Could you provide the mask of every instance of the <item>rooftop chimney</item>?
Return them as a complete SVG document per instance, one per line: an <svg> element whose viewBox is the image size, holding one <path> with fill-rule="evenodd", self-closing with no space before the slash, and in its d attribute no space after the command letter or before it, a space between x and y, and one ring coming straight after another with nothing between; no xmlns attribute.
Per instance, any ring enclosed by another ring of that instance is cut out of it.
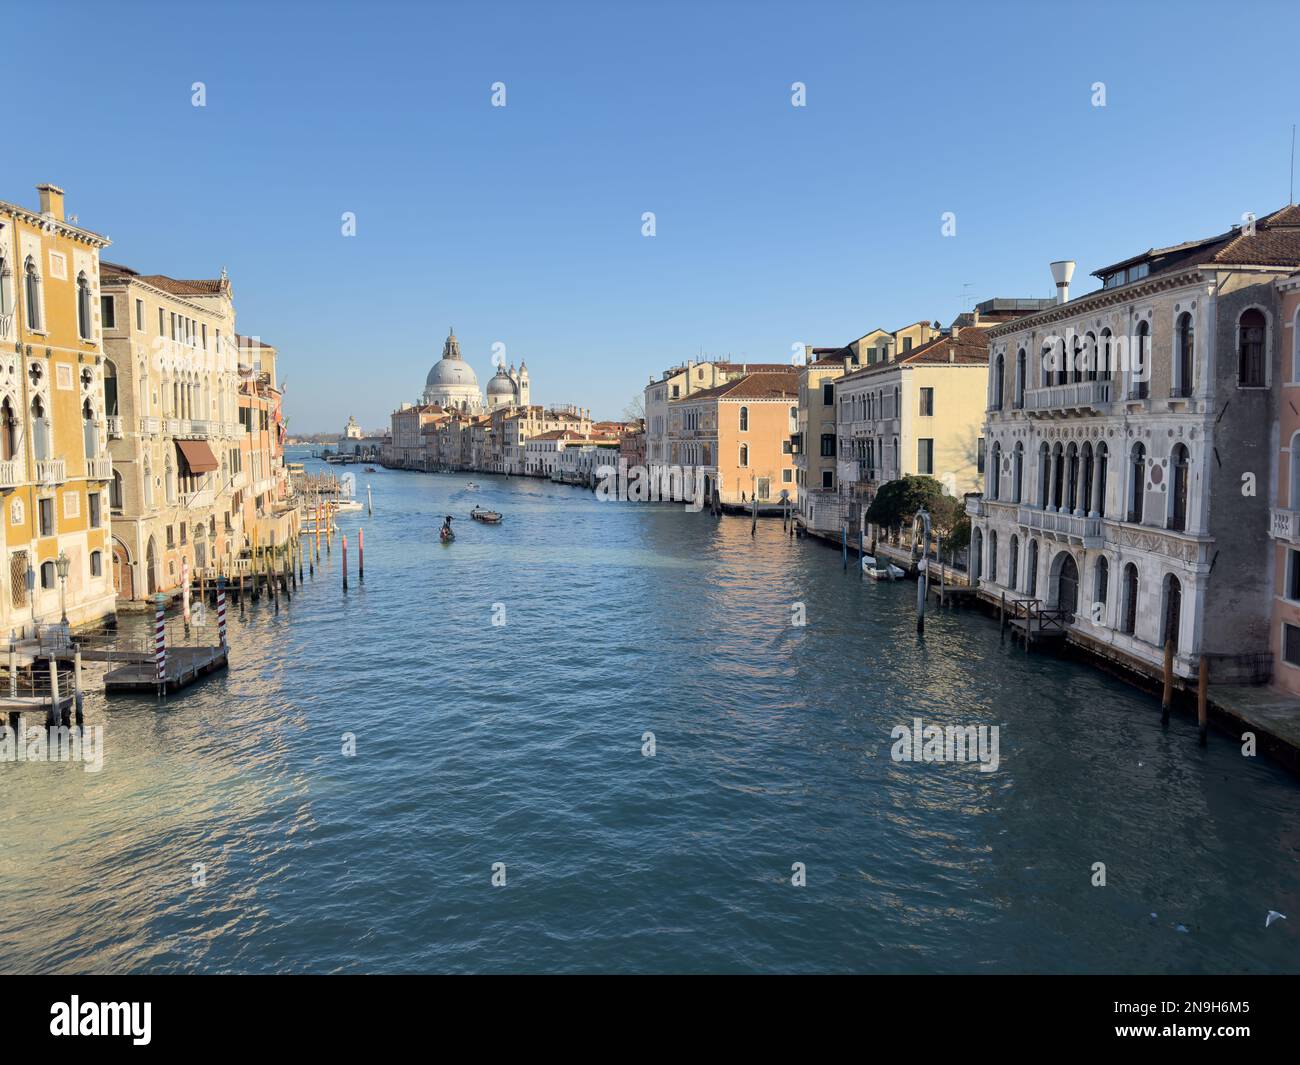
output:
<svg viewBox="0 0 1300 1065"><path fill-rule="evenodd" d="M1075 261L1069 260L1051 262L1050 267L1057 289L1057 304L1063 304L1069 300L1069 285L1076 265Z"/></svg>
<svg viewBox="0 0 1300 1065"><path fill-rule="evenodd" d="M44 215L52 215L56 220L63 221L65 217L64 210L64 190L52 184L46 183L36 187L39 194L40 212Z"/></svg>

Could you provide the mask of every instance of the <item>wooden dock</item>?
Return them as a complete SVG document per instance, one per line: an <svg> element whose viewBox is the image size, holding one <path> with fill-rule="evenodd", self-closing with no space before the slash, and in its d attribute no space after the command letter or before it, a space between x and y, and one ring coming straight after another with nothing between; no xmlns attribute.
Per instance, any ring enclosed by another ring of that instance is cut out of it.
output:
<svg viewBox="0 0 1300 1065"><path fill-rule="evenodd" d="M228 667L228 648L223 646L176 646L167 648L163 689L170 693L189 686L205 676ZM115 656L98 660L122 661L126 663L106 673L104 679L105 693L157 692L160 686L154 657L145 652L98 652Z"/></svg>

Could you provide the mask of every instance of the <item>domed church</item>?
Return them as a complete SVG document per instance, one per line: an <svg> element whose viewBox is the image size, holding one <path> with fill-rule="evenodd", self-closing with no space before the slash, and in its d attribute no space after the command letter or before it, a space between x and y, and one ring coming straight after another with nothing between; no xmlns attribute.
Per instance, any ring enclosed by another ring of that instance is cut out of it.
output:
<svg viewBox="0 0 1300 1065"><path fill-rule="evenodd" d="M423 404L436 404L447 410L458 410L473 414L478 414L499 408L529 404L530 386L526 364L521 362L517 373L512 363L508 370L500 365L488 385L486 408L476 374L462 356L459 343L453 331L449 331L441 358L429 371L422 399Z"/></svg>
<svg viewBox="0 0 1300 1065"><path fill-rule="evenodd" d="M445 342L441 359L433 365L428 374L422 400L426 404L436 404L448 410L454 409L480 414L485 406L476 375L471 367L463 360L458 340L451 330Z"/></svg>

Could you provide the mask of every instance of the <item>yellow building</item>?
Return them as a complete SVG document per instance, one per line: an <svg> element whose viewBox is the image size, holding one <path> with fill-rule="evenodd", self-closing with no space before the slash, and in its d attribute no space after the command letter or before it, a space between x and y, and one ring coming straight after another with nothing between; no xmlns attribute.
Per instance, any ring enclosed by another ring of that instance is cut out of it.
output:
<svg viewBox="0 0 1300 1065"><path fill-rule="evenodd" d="M929 475L941 481L952 496L978 490L983 463L983 429L986 396L978 386L987 377L988 361L986 329L954 326L952 330L891 360L864 367L841 378L835 385L839 461L838 480L842 496L868 502L879 484L911 474Z"/></svg>
<svg viewBox="0 0 1300 1065"><path fill-rule="evenodd" d="M0 567L0 630L30 631L30 626L57 623L64 614L72 625L96 621L115 611L108 545L107 486L113 475L107 448L101 322L99 254L109 241L67 220L62 189L49 184L38 186L39 206L35 211L0 200L0 529L6 563Z"/></svg>
<svg viewBox="0 0 1300 1065"><path fill-rule="evenodd" d="M805 523L819 528L811 513L817 501L826 501L838 513L837 469L836 380L856 367L856 356L848 349L815 349L809 351L809 359L799 372L798 413L796 430L791 439L800 513Z"/></svg>

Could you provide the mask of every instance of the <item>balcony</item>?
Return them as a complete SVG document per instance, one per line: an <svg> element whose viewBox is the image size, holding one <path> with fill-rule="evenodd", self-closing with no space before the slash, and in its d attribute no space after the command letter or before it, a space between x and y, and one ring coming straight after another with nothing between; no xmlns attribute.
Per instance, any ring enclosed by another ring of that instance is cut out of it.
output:
<svg viewBox="0 0 1300 1065"><path fill-rule="evenodd" d="M183 439L205 439L212 435L212 422L205 420L189 419L180 421L177 429L173 435Z"/></svg>
<svg viewBox="0 0 1300 1065"><path fill-rule="evenodd" d="M107 425L107 431L109 439L121 439L123 436L123 418L119 415L108 415L106 419Z"/></svg>
<svg viewBox="0 0 1300 1065"><path fill-rule="evenodd" d="M1084 381L1027 390L1024 397L1024 410L1031 416L1065 414L1073 412L1104 411L1109 409L1115 383L1108 380Z"/></svg>
<svg viewBox="0 0 1300 1065"><path fill-rule="evenodd" d="M168 418L163 420L163 432L167 435L174 437L180 433L182 424L180 419L172 418Z"/></svg>
<svg viewBox="0 0 1300 1065"><path fill-rule="evenodd" d="M141 435L149 436L158 434L160 427L160 420L156 417L140 417L140 430Z"/></svg>
<svg viewBox="0 0 1300 1065"><path fill-rule="evenodd" d="M1090 548L1102 547L1102 519L1063 512L1055 512L1023 506L1018 508L1017 523L1028 530L1039 532L1051 539Z"/></svg>
<svg viewBox="0 0 1300 1065"><path fill-rule="evenodd" d="M986 517L987 513L982 496L968 496L966 500L966 513L968 517L977 519Z"/></svg>
<svg viewBox="0 0 1300 1065"><path fill-rule="evenodd" d="M1275 540L1292 544L1300 543L1300 511L1280 508L1272 508L1270 512L1270 519L1269 536Z"/></svg>
<svg viewBox="0 0 1300 1065"><path fill-rule="evenodd" d="M111 456L106 456L87 458L87 479L106 482L113 480L113 469Z"/></svg>
<svg viewBox="0 0 1300 1065"><path fill-rule="evenodd" d="M40 485L49 486L61 484L66 481L66 461L62 459L38 459L36 463L37 474L36 479Z"/></svg>
<svg viewBox="0 0 1300 1065"><path fill-rule="evenodd" d="M19 460L13 459L0 462L0 488L5 489L16 487L21 483L22 479Z"/></svg>

